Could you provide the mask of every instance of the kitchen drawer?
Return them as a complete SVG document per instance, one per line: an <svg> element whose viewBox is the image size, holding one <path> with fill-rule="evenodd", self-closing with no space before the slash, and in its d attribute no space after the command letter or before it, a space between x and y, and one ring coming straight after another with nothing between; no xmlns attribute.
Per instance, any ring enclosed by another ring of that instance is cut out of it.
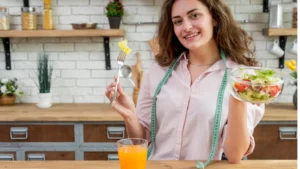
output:
<svg viewBox="0 0 300 169"><path fill-rule="evenodd" d="M266 125L261 124L256 127L254 131L255 147L254 152L248 156L248 159L297 159L297 125L274 125L264 124Z"/></svg>
<svg viewBox="0 0 300 169"><path fill-rule="evenodd" d="M16 157L16 152L0 152L0 161L1 161L14 160L12 161L17 160Z"/></svg>
<svg viewBox="0 0 300 169"><path fill-rule="evenodd" d="M0 125L0 142L74 142L75 138L74 137L74 126L72 125Z"/></svg>
<svg viewBox="0 0 300 169"><path fill-rule="evenodd" d="M39 160L39 161L46 160L75 160L75 152L65 152L47 151L27 151L26 153L25 151L25 156L26 160L32 160L30 161Z"/></svg>
<svg viewBox="0 0 300 169"><path fill-rule="evenodd" d="M118 152L84 152L84 160L118 160Z"/></svg>
<svg viewBox="0 0 300 169"><path fill-rule="evenodd" d="M128 137L127 136L125 129L125 125L123 124L110 124L112 125L106 124L101 124L97 125L93 124L88 124L84 125L84 142L115 142L120 139Z"/></svg>

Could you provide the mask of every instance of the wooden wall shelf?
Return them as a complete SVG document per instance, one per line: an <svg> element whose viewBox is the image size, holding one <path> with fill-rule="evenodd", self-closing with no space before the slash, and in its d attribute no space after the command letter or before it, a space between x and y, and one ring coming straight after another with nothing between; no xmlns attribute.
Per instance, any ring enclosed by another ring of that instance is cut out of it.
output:
<svg viewBox="0 0 300 169"><path fill-rule="evenodd" d="M297 28L265 28L267 29L263 29L263 34L267 36L297 36Z"/></svg>
<svg viewBox="0 0 300 169"><path fill-rule="evenodd" d="M279 45L281 49L285 50L286 40L287 40L287 36L297 36L297 28L265 28L267 29L263 29L263 35L268 36L279 36ZM282 69L284 68L285 55L283 53L283 56L279 58L279 68Z"/></svg>
<svg viewBox="0 0 300 169"><path fill-rule="evenodd" d="M108 37L120 37L124 36L124 30L116 29L104 30L100 29L96 29L94 30L27 30L29 31L16 30L0 31L0 37L2 38L17 37L21 38L32 37L91 37L95 36Z"/></svg>
<svg viewBox="0 0 300 169"><path fill-rule="evenodd" d="M8 38L24 38L43 37L96 37L104 37L104 42L106 71L111 69L110 59L109 38L110 37L123 37L125 33L125 31L120 29L107 29L109 30L101 29L95 29L93 30L25 30L27 31L21 30L16 30L0 31L0 39L1 37L3 42L5 53L6 70L11 70L11 64L10 43L10 39Z"/></svg>

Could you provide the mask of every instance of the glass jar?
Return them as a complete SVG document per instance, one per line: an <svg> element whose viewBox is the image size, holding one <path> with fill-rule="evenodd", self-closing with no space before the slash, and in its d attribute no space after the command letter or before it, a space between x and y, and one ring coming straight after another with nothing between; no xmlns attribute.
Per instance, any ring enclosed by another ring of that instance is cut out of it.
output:
<svg viewBox="0 0 300 169"><path fill-rule="evenodd" d="M31 7L22 7L22 30L36 30L37 26L37 17L35 8Z"/></svg>
<svg viewBox="0 0 300 169"><path fill-rule="evenodd" d="M293 19L292 23L293 21L292 28L298 28L298 10L299 12L298 3L295 1L297 0L294 0L293 7Z"/></svg>
<svg viewBox="0 0 300 169"><path fill-rule="evenodd" d="M10 29L9 18L8 11L7 13L7 8L4 7L0 7L0 30L8 30Z"/></svg>
<svg viewBox="0 0 300 169"><path fill-rule="evenodd" d="M293 28L298 28L298 8L293 8Z"/></svg>

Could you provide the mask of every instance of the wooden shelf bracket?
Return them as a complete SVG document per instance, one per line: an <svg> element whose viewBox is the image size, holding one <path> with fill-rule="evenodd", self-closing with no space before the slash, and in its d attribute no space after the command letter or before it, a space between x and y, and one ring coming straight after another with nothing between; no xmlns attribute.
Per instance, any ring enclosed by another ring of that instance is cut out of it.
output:
<svg viewBox="0 0 300 169"><path fill-rule="evenodd" d="M10 39L8 38L2 38L4 48L5 54L5 60L6 66L6 70L11 70L11 60L10 45Z"/></svg>

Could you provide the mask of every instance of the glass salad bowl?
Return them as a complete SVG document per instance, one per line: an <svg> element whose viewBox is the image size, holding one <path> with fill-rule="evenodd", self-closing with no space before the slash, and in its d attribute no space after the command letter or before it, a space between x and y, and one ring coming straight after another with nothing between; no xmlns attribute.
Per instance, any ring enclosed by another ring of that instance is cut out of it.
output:
<svg viewBox="0 0 300 169"><path fill-rule="evenodd" d="M284 84L283 76L278 72L274 70L269 68L259 67L239 67L232 70L230 74L230 83L232 91L232 94L236 99L253 103L257 104L264 103L269 103L275 100L281 94Z"/></svg>

